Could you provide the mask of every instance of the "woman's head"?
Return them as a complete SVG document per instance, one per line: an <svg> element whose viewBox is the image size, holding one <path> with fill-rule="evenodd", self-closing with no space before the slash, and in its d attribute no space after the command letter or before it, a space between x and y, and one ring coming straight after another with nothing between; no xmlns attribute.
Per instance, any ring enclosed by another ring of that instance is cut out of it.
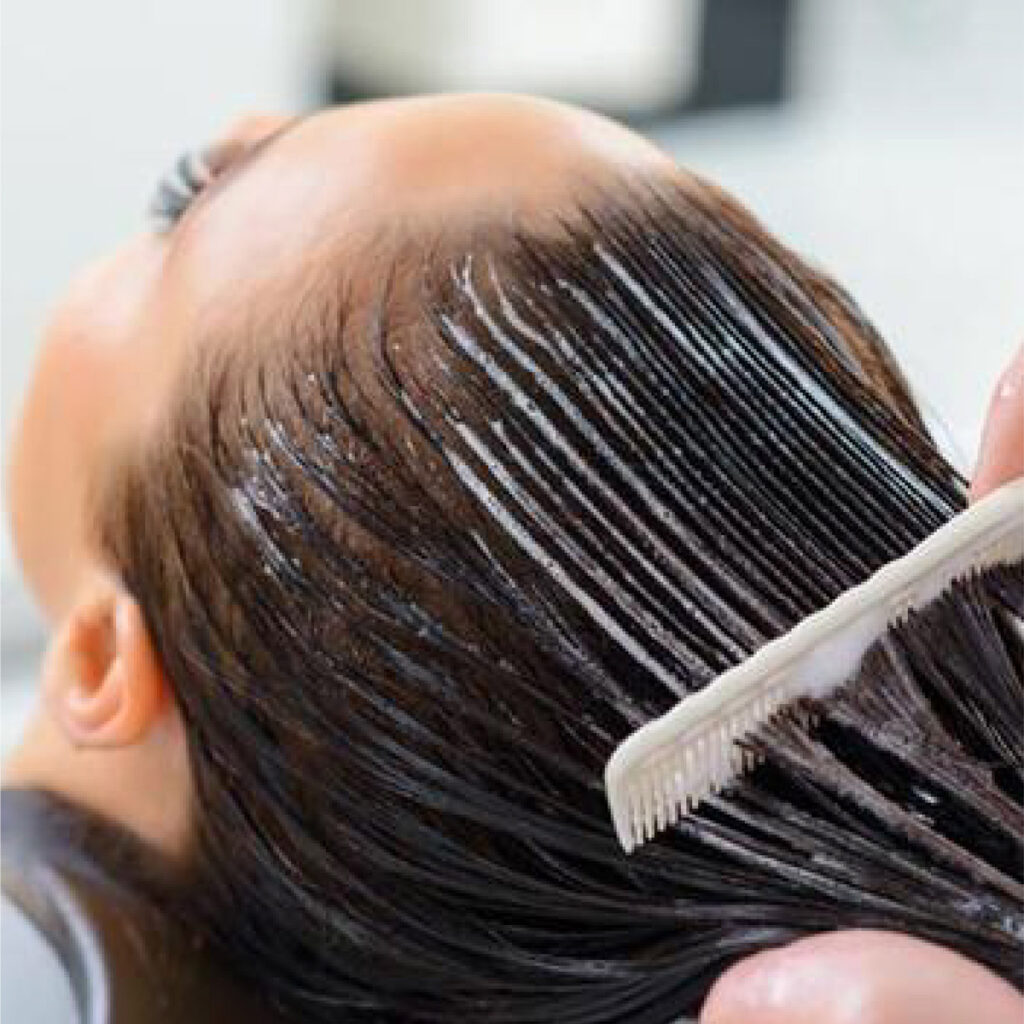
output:
<svg viewBox="0 0 1024 1024"><path fill-rule="evenodd" d="M464 238L486 223L541 232L592 188L616 176L669 174L670 162L649 143L602 118L556 104L524 98L480 96L382 102L324 111L305 118L259 116L242 119L204 154L214 179L168 227L142 233L79 277L61 302L47 331L11 458L11 511L15 541L26 578L57 630L47 663L53 715L80 750L117 750L119 758L76 757L67 772L82 800L99 787L125 804L118 780L124 773L151 780L175 778L172 793L184 794L188 770L179 756L168 775L166 752L182 750L182 733L172 714L157 731L140 728L161 708L173 710L141 616L125 594L99 538L101 496L112 479L156 448L183 403L202 400L196 389L214 364L231 363L242 373L275 356L286 362L347 294L346 309L360 309L388 273L386 240ZM186 811L184 797L157 806L147 797L115 812L133 817L147 837L179 845ZM99 684L104 657L121 637L131 677L150 684L108 694ZM157 743L153 765L119 761L145 731ZM355 359L365 344L358 330L348 338ZM60 734L49 734L46 749L61 747Z"/></svg>
<svg viewBox="0 0 1024 1024"><path fill-rule="evenodd" d="M314 289L344 279L350 287L371 286L374 267L357 262L368 240L397 229L414 236L469 229L481 219L532 228L553 222L593 185L616 175L667 173L668 159L648 143L611 122L564 106L521 98L451 97L374 103L329 110L304 118L250 117L236 124L207 154L215 178L170 231L143 233L80 276L60 305L48 331L13 464L13 513L18 545L28 579L51 616L67 612L86 563L95 560L86 513L88 490L117 454L145 446L152 431L167 421L175 390L196 360L216 349L254 361L270 343L295 343L295 319L306 314ZM273 325L289 325L285 336Z"/></svg>
<svg viewBox="0 0 1024 1024"><path fill-rule="evenodd" d="M75 623L54 657L56 716L81 747L150 743L154 721L176 721L148 762L156 789L129 785L152 811L142 835L160 841L159 765L177 764L190 793L174 837L180 901L228 953L306 1015L332 1019L344 1010L407 1019L671 1019L724 962L766 941L809 930L814 918L736 938L721 922L765 920L727 895L752 869L710 865L684 843L627 862L616 849L599 782L604 759L625 734L930 532L962 501L962 486L930 445L888 352L846 295L772 240L734 204L622 131L587 116L523 101L454 99L341 110L288 126L181 221L171 238L151 239L58 317L52 361L80 360L44 368L15 468L15 520L30 575L51 612ZM69 437L54 395L75 395L83 362L104 367L118 391L98 396ZM698 935L718 951L683 970L678 951ZM80 599L83 564L115 598ZM700 881L725 893L716 907L686 903ZM51 509L49 472L68 477L66 499Z"/></svg>

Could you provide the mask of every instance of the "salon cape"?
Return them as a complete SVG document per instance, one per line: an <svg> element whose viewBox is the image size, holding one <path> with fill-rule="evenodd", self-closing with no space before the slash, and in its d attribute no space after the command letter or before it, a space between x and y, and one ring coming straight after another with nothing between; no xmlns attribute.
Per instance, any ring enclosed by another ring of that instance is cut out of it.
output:
<svg viewBox="0 0 1024 1024"><path fill-rule="evenodd" d="M160 910L136 897L76 845L74 816L40 791L4 790L0 796L0 833L2 837L2 923L3 945L0 1014L5 1021L45 1021L59 1024L222 1024L226 1021L278 1024L278 1018L217 965L201 944L181 933Z"/></svg>

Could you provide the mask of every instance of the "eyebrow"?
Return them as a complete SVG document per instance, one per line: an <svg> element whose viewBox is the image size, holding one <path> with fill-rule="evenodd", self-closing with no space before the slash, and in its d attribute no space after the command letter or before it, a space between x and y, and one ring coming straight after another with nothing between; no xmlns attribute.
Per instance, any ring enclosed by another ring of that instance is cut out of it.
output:
<svg viewBox="0 0 1024 1024"><path fill-rule="evenodd" d="M211 201L248 169L252 167L276 142L309 119L311 114L294 116L279 128L250 145L230 159L226 167L221 171L216 173L212 181L199 194L186 212L186 215L176 227L180 227L187 221L193 219L196 214L207 207Z"/></svg>

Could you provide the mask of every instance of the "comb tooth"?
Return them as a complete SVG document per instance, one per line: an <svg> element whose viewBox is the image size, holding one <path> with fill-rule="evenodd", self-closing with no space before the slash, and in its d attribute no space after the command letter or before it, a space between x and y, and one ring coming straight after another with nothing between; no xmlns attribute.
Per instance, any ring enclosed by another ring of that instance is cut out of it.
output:
<svg viewBox="0 0 1024 1024"><path fill-rule="evenodd" d="M700 785L701 767L699 758L696 749L690 748L687 753L687 767L686 792L691 794L697 792Z"/></svg>
<svg viewBox="0 0 1024 1024"><path fill-rule="evenodd" d="M655 825L656 831L660 832L665 828L666 822L665 818L666 810L664 796L664 780L662 776L662 772L659 768L652 781L653 798L655 813Z"/></svg>
<svg viewBox="0 0 1024 1024"><path fill-rule="evenodd" d="M651 788L649 781L645 781L643 792L643 812L644 840L647 841L653 837L654 831L654 813Z"/></svg>
<svg viewBox="0 0 1024 1024"><path fill-rule="evenodd" d="M709 750L705 735L701 735L697 742L697 756L698 764L696 793L702 792L706 786L709 774Z"/></svg>
<svg viewBox="0 0 1024 1024"><path fill-rule="evenodd" d="M722 749L720 737L716 734L717 730L711 733L708 737L709 757L709 787L713 793L717 792L718 784L718 780L721 773L721 761Z"/></svg>
<svg viewBox="0 0 1024 1024"><path fill-rule="evenodd" d="M722 789L728 777L730 769L730 759L731 737L725 724L721 724L717 730L717 737L718 751L716 779L718 790Z"/></svg>
<svg viewBox="0 0 1024 1024"><path fill-rule="evenodd" d="M741 737L748 735L756 726L758 719L758 713L757 704L745 709L742 726Z"/></svg>
<svg viewBox="0 0 1024 1024"><path fill-rule="evenodd" d="M692 757L687 749L677 759L677 771L675 777L675 802L679 811L685 811L685 804L686 796L692 783Z"/></svg>
<svg viewBox="0 0 1024 1024"><path fill-rule="evenodd" d="M737 740L742 734L741 722L734 717L730 722L727 758L728 773L727 781L731 782L742 769L742 752L738 745Z"/></svg>
<svg viewBox="0 0 1024 1024"><path fill-rule="evenodd" d="M691 792L696 783L697 769L697 763L693 748L687 747L684 753L684 757L683 768L684 778L681 782L680 791L684 796Z"/></svg>
<svg viewBox="0 0 1024 1024"><path fill-rule="evenodd" d="M677 754L673 759L667 776L665 789L669 812L669 824L674 825L679 819L679 802L683 784L682 773L682 758Z"/></svg>
<svg viewBox="0 0 1024 1024"><path fill-rule="evenodd" d="M701 759L702 789L709 783L713 775L713 771L714 751L708 736L705 734L701 736Z"/></svg>
<svg viewBox="0 0 1024 1024"><path fill-rule="evenodd" d="M680 813L680 800L678 792L669 792L669 825L674 825L678 822Z"/></svg>
<svg viewBox="0 0 1024 1024"><path fill-rule="evenodd" d="M741 722L735 717L730 720L729 734L728 761L729 775L731 779L741 767L740 750L737 744L737 740L742 734Z"/></svg>
<svg viewBox="0 0 1024 1024"><path fill-rule="evenodd" d="M656 772L650 772L645 782L645 823L648 840L656 833L657 803L655 788Z"/></svg>
<svg viewBox="0 0 1024 1024"><path fill-rule="evenodd" d="M643 841L643 832L642 825L640 797L637 787L635 787L630 790L629 799L631 822L631 828L634 845L640 845Z"/></svg>

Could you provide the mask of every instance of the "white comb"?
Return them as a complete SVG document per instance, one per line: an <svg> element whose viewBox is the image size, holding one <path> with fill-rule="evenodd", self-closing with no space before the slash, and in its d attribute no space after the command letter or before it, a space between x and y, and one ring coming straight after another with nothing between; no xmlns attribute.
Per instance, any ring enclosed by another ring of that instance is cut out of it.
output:
<svg viewBox="0 0 1024 1024"><path fill-rule="evenodd" d="M701 691L687 697L665 715L638 729L619 745L605 767L605 786L616 833L627 853L696 808L701 799L718 792L754 764L751 757L736 743L768 720L782 706L801 697L824 698L854 675L866 651L893 621L931 601L964 573L1024 557L1024 479L1008 484L960 514L902 558L884 566L863 583L838 596L830 605L805 619L785 635L764 645L750 658L726 672Z"/></svg>

